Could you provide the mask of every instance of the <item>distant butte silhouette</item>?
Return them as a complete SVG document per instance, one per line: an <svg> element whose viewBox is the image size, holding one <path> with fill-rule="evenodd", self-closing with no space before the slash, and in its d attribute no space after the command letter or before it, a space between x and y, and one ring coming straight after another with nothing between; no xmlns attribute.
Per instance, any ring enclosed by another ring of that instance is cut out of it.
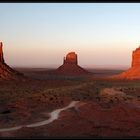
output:
<svg viewBox="0 0 140 140"><path fill-rule="evenodd" d="M67 75L71 75L75 76L75 75L79 76L80 75L85 75L90 73L78 65L78 58L76 53L74 52L69 52L66 56L65 58L64 56L63 64L64 65L62 65L56 70L57 74Z"/></svg>
<svg viewBox="0 0 140 140"><path fill-rule="evenodd" d="M3 44L4 43L0 42L0 80L6 79L4 80L8 79L6 80L15 79L16 79L20 76L22 76L24 75L14 70L5 63L3 53Z"/></svg>
<svg viewBox="0 0 140 140"><path fill-rule="evenodd" d="M140 45L137 49L132 52L132 59L131 68L130 68L126 71L118 75L114 75L113 77L115 78L128 79L140 79Z"/></svg>

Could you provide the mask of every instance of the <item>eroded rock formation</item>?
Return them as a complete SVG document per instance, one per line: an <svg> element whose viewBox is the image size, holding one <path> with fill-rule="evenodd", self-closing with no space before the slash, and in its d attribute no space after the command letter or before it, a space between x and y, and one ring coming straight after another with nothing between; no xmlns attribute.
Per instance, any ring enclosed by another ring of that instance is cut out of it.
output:
<svg viewBox="0 0 140 140"><path fill-rule="evenodd" d="M131 68L130 68L126 71L118 75L112 76L112 78L127 79L140 79L140 45L137 49L132 52L132 59Z"/></svg>
<svg viewBox="0 0 140 140"><path fill-rule="evenodd" d="M3 53L3 44L4 43L0 42L0 80L4 79L8 79L6 80L11 79L16 79L20 76L22 76L22 74L14 70L5 63Z"/></svg>
<svg viewBox="0 0 140 140"><path fill-rule="evenodd" d="M65 57L64 56L64 60L63 64L77 64L75 65L79 64L77 62L77 54L74 53L76 52L71 52L67 54L65 59Z"/></svg>
<svg viewBox="0 0 140 140"><path fill-rule="evenodd" d="M135 51L133 51L132 56L132 67L140 67L140 45L138 48L137 47Z"/></svg>
<svg viewBox="0 0 140 140"><path fill-rule="evenodd" d="M3 47L2 49L3 45L1 41L0 44L0 62L3 63L4 63L3 52Z"/></svg>
<svg viewBox="0 0 140 140"><path fill-rule="evenodd" d="M62 64L56 71L56 73L64 75L85 75L90 73L88 72L84 69L78 65L78 58L76 53L75 52L71 52L67 54L65 58L64 56L63 66Z"/></svg>

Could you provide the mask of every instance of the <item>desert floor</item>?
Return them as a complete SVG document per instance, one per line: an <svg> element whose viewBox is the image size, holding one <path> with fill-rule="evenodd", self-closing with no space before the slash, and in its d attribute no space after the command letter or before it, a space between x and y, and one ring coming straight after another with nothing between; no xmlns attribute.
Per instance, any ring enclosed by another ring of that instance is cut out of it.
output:
<svg viewBox="0 0 140 140"><path fill-rule="evenodd" d="M66 76L60 76L52 74L53 69L41 69L17 68L15 69L23 73L28 78L24 80L10 81L0 81L0 137L7 137L12 138L14 137L31 138L43 137L48 138L66 138L70 137L75 138L80 138L78 137L87 138L129 138L133 137L135 138L140 137L140 80L119 80L109 79L106 77L116 74L120 73L124 70L117 70L89 69L93 74L89 76L78 77ZM50 113L54 112L54 120L50 122L47 120L52 119ZM75 104L70 104L74 101L79 101ZM55 110L59 110L59 114L56 113Z"/></svg>

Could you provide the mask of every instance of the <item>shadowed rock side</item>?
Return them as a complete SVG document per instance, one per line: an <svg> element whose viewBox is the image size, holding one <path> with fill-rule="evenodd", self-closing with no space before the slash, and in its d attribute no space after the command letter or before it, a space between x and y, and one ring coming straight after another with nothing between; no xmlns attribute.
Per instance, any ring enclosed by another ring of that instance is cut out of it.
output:
<svg viewBox="0 0 140 140"><path fill-rule="evenodd" d="M20 77L24 75L14 70L5 63L3 55L3 47L2 49L3 45L1 41L0 44L0 80L4 79L8 79L7 80L20 78Z"/></svg>
<svg viewBox="0 0 140 140"><path fill-rule="evenodd" d="M77 54L74 53L76 52L71 52L67 54L65 59L65 56L64 58L63 65L60 66L56 71L57 74L66 75L73 75L71 76L78 75L76 76L81 75L85 75L90 74L90 73L78 65Z"/></svg>
<svg viewBox="0 0 140 140"><path fill-rule="evenodd" d="M130 68L126 71L118 75L111 76L110 78L121 79L140 79L140 45L134 52L133 50L132 57L132 61L131 68Z"/></svg>

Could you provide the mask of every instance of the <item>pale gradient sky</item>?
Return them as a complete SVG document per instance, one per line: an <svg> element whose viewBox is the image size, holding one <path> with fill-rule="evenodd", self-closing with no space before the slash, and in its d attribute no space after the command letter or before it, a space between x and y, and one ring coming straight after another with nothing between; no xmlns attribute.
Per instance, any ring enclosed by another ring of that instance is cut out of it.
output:
<svg viewBox="0 0 140 140"><path fill-rule="evenodd" d="M140 44L140 3L130 3L126 4L120 3L107 3L103 4L99 3L57 3L27 3L22 4L18 3L14 3L8 4L4 3L0 3L0 39L4 44L4 55L6 63L11 66L48 67L52 66L56 67L62 64L64 55L71 51L75 51L78 55L78 59L79 65L84 67L91 66L112 66L116 65L127 66L129 67L131 64L131 59L132 51L136 49Z"/></svg>

